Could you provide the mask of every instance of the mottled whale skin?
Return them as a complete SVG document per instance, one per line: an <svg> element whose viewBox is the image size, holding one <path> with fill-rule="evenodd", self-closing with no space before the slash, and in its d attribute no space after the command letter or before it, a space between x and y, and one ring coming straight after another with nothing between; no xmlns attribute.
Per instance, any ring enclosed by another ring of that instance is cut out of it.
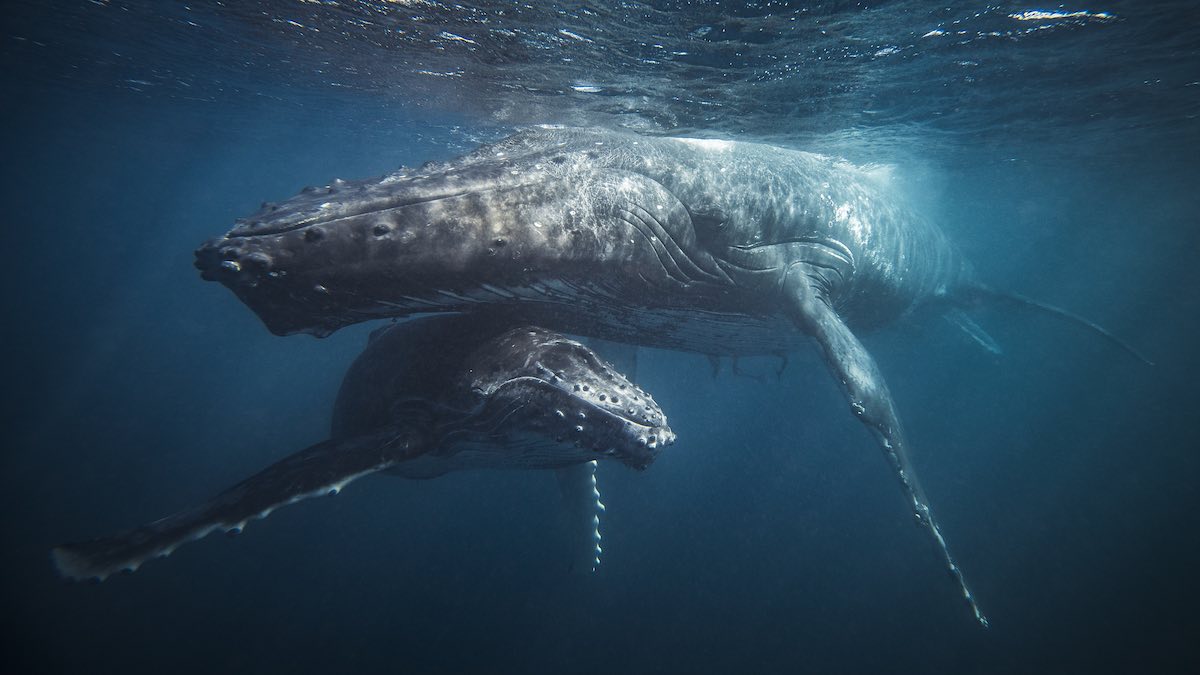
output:
<svg viewBox="0 0 1200 675"><path fill-rule="evenodd" d="M558 330L635 344L721 355L783 354L815 342L853 412L878 441L904 490L915 518L928 531L978 622L987 625L947 547L913 471L896 410L881 373L853 331L885 325L924 305L957 311L987 298L1004 298L1082 321L1066 312L988 290L944 234L854 165L821 155L755 143L641 136L601 129L536 128L450 161L397 172L376 180L332 183L263 209L196 251L203 278L220 281L234 291L274 332L325 335L345 325L377 317L448 311L515 317ZM972 332L981 343L990 344L980 329Z"/></svg>
<svg viewBox="0 0 1200 675"><path fill-rule="evenodd" d="M801 265L845 322L856 329L888 323L918 305L972 287L971 269L939 230L909 211L855 167L833 158L760 144L709 140L643 137L602 130L542 128L522 133L445 164L434 164L369 181L337 181L323 188L310 188L285 203L271 204L196 252L204 277L224 282L278 334L305 332L321 335L371 317L503 305L524 313L552 313L555 326L623 341L722 355L787 352L800 343L784 311L784 277Z"/></svg>
<svg viewBox="0 0 1200 675"><path fill-rule="evenodd" d="M311 497L336 493L356 478L382 471L410 478L431 478L451 470L478 469L556 469L572 527L577 530L576 562L593 566L599 563L599 513L603 510L595 480L596 461L610 459L641 470L676 438L655 400L581 344L551 331L469 316L420 318L378 330L345 375L335 407L330 438L281 460L196 507L110 537L60 546L51 553L58 572L69 578L102 580L116 572L135 570L148 559L167 556L179 546L218 530L240 532L249 520L264 518L276 508Z"/></svg>

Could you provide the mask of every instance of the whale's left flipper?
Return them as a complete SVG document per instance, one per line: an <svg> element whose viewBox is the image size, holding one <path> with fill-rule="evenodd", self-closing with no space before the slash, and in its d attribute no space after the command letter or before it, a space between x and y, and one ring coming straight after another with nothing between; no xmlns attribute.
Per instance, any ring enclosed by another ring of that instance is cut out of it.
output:
<svg viewBox="0 0 1200 675"><path fill-rule="evenodd" d="M236 534L252 519L264 518L276 508L311 497L336 493L348 483L362 476L385 469L424 449L424 444L418 433L391 428L377 433L323 442L291 455L221 493L210 501L143 526L109 537L59 546L52 550L53 563L63 576L78 580L91 579L102 580L119 571L134 570L151 558L167 556L182 544L197 540L219 528Z"/></svg>
<svg viewBox="0 0 1200 675"><path fill-rule="evenodd" d="M825 362L839 382L855 415L874 435L901 483L917 521L930 534L949 571L957 583L977 622L986 627L989 623L977 605L935 521L908 457L907 447L891 395L873 358L833 309L803 265L795 265L785 275L783 284L784 304L792 321L818 343Z"/></svg>
<svg viewBox="0 0 1200 675"><path fill-rule="evenodd" d="M600 563L602 550L601 546L600 519L605 507L601 500L596 476L597 462L595 460L555 470L560 487L572 549L570 566L572 570L594 572Z"/></svg>

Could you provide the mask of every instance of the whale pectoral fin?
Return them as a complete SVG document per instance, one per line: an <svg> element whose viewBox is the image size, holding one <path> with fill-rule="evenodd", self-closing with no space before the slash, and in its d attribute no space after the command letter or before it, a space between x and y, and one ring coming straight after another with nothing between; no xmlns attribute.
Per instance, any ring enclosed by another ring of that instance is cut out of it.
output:
<svg viewBox="0 0 1200 675"><path fill-rule="evenodd" d="M948 570L956 582L976 620L986 627L988 622L978 607L933 517L927 500L912 466L892 397L873 358L836 313L803 268L795 265L785 276L783 288L789 317L803 331L815 339L820 347L824 361L838 381L854 413L875 437L901 484L917 522L932 538Z"/></svg>
<svg viewBox="0 0 1200 675"><path fill-rule="evenodd" d="M600 563L601 548L600 517L606 507L601 501L596 477L597 461L587 462L556 470L556 475L560 487L571 543L571 570L594 572Z"/></svg>
<svg viewBox="0 0 1200 675"><path fill-rule="evenodd" d="M276 508L311 497L336 493L348 483L360 477L389 467L419 451L423 444L415 433L390 429L378 433L341 440L326 441L289 456L219 494L210 501L143 526L104 538L62 545L52 550L52 559L59 573L67 578L103 580L117 571L134 571L147 560L168 555L181 545L201 538L218 529L237 534L249 520L264 518Z"/></svg>
<svg viewBox="0 0 1200 675"><path fill-rule="evenodd" d="M946 321L957 327L983 349L994 355L1002 355L1002 349L991 335L962 310L956 308L948 311L943 315Z"/></svg>

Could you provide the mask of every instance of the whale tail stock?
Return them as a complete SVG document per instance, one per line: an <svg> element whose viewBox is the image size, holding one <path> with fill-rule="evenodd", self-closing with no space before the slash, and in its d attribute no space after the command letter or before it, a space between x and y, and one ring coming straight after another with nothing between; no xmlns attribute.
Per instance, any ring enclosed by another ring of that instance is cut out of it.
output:
<svg viewBox="0 0 1200 675"><path fill-rule="evenodd" d="M926 531L975 619L982 627L988 627L988 621L978 606L936 522L908 455L908 449L891 394L872 356L836 313L800 266L788 270L784 278L785 303L789 317L798 328L816 341L820 348L824 362L839 383L852 411L874 436L899 481L917 524Z"/></svg>
<svg viewBox="0 0 1200 675"><path fill-rule="evenodd" d="M423 450L426 445L420 434L404 430L390 430L339 440L324 441L280 460L200 505L166 517L152 523L103 538L61 545L52 550L52 559L59 573L68 579L101 581L116 572L133 571L149 559L167 556L180 546L222 529L232 534L239 533L249 520L265 518L274 509L311 497L337 493L348 483L362 476L389 468Z"/></svg>
<svg viewBox="0 0 1200 675"><path fill-rule="evenodd" d="M1156 364L1137 349L1102 326L1082 316L1056 306L1033 299L1017 293L997 290L981 284L974 284L964 293L959 304L964 307L978 306L984 302L989 302L1022 308L1032 309L1057 318L1071 324L1083 327L1102 337L1110 343L1147 365L1152 366Z"/></svg>

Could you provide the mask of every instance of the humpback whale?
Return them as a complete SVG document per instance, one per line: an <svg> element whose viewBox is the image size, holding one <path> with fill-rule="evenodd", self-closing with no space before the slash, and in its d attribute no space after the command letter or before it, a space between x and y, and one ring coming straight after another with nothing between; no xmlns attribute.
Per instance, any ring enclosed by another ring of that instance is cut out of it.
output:
<svg viewBox="0 0 1200 675"><path fill-rule="evenodd" d="M511 324L468 316L419 318L379 329L347 371L335 403L330 438L282 459L198 506L114 536L59 546L51 552L56 569L67 578L103 580L117 571L134 571L148 559L167 556L180 546L219 529L238 534L250 520L265 518L275 509L310 497L338 493L348 483L371 473L384 472L410 478L431 478L450 471L477 468L552 469L556 472L575 537L572 567L599 565L601 504L595 474L597 460L612 460L644 470L675 437L654 399L578 342L538 327L505 328Z"/></svg>
<svg viewBox="0 0 1200 675"><path fill-rule="evenodd" d="M647 137L612 130L542 127L525 131L456 159L362 181L336 180L262 209L195 252L202 278L226 284L274 333L327 335L342 326L378 317L440 312L504 315L562 331L619 342L720 355L784 354L814 343L843 393L849 408L876 440L899 483L915 520L928 534L977 621L987 624L946 544L915 473L894 402L878 366L856 335L928 306L954 313L988 300L1033 307L1082 324L1129 350L1106 330L1068 312L985 286L945 235L859 168L835 158L757 143L691 138ZM981 328L960 321L981 344L991 344Z"/></svg>

